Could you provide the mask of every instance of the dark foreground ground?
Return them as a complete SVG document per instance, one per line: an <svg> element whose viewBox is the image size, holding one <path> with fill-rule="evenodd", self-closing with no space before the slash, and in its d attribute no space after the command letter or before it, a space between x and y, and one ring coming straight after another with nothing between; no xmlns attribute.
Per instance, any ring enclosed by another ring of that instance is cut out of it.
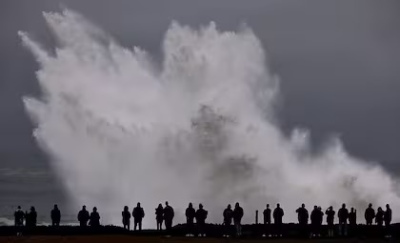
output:
<svg viewBox="0 0 400 243"><path fill-rule="evenodd" d="M142 236L116 235L93 235L91 236L88 235L84 236L27 236L23 237L7 236L0 236L0 243L12 243L16 242L31 243L50 243L54 242L63 243L105 243L225 243L229 242L248 243L270 242L271 243L291 243L312 242L335 243L363 243L398 242L394 240L372 239L359 239L355 238L343 239L320 239L316 240L288 239L270 239L266 240L256 239L241 239L209 238L197 238L175 237L167 238L163 237L151 236L146 237Z"/></svg>
<svg viewBox="0 0 400 243"><path fill-rule="evenodd" d="M100 243L105 242L117 243L122 242L161 242L165 243L174 242L254 242L266 241L271 242L302 242L306 241L319 242L349 242L353 243L364 242L399 242L400 224L395 224L391 226L390 230L376 226L371 226L359 225L354 228L349 227L348 231L349 235L346 239L337 237L332 239L323 238L327 231L326 225L322 227L321 232L322 238L314 239L301 239L299 224L285 224L282 229L283 234L283 238L265 238L261 237L267 229L267 234L274 234L274 230L273 226L268 229L263 225L244 225L242 230L243 234L241 238L221 238L225 231L224 226L218 225L207 225L205 229L207 236L206 238L190 238L184 237L188 230L186 225L178 225L174 227L170 233L171 237L165 237L166 233L153 230L146 230L139 232L127 231L120 227L112 226L102 226L96 229L88 228L84 229L74 226L61 226L57 228L44 226L39 226L32 229L21 228L23 236L16 236L18 230L15 227L9 226L0 227L0 243L5 242L30 242L34 243L39 242L96 242ZM390 239L383 237L387 234L393 235ZM336 226L335 232L336 234L338 229Z"/></svg>

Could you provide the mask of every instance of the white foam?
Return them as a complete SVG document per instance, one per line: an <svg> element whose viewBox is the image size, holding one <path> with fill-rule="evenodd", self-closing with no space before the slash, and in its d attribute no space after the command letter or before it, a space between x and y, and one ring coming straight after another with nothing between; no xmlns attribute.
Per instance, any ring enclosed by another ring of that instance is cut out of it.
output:
<svg viewBox="0 0 400 243"><path fill-rule="evenodd" d="M325 207L332 205L337 207L344 202L363 210L369 202L382 206L389 202L394 209L394 219L399 220L400 203L397 180L393 179L379 165L369 165L347 154L339 140L335 138L320 154L313 154L309 148L309 133L296 128L289 138L285 137L276 122L273 108L279 94L278 79L268 70L262 44L248 27L235 32L222 32L212 23L197 30L174 22L167 31L163 43L163 59L161 71L157 69L146 52L138 48L129 49L121 46L77 13L66 9L61 13L45 13L44 17L59 43L54 55L49 54L24 33L20 33L24 43L35 55L40 65L37 78L43 93L40 98L24 97L24 103L36 126L34 135L41 147L51 156L52 165L64 183L66 190L77 205L98 206L103 223L121 224L121 212L124 205L132 207L139 201L145 206L145 227L153 226L155 222L154 208L167 199L176 210L176 223L184 221L183 212L189 202L202 203L210 211L208 220L219 224L222 220L222 210L229 203L241 202L245 209L245 222L253 222L255 209L262 209L266 203L274 204L280 202L286 212L284 221L295 221L295 210L303 201L310 207L315 204Z"/></svg>

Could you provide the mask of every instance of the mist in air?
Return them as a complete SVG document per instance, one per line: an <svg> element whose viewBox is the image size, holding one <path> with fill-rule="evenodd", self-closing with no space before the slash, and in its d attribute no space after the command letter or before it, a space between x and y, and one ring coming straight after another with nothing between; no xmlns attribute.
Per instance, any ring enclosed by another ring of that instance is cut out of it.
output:
<svg viewBox="0 0 400 243"><path fill-rule="evenodd" d="M34 55L40 65L36 76L42 91L41 97L23 97L24 104L35 126L33 133L38 143L50 158L51 163L77 210L84 204L89 207L98 206L103 224L121 224L121 213L123 206L128 205L131 209L140 201L145 210L144 225L152 228L155 223L154 210L158 204L167 201L175 208L176 216L174 223L184 223L184 210L189 202L202 203L209 212L208 222L222 223L222 210L229 204L240 203L245 209L244 222L253 222L255 209L262 210L267 202L273 206L279 202L285 210L284 222L296 221L295 210L303 201L309 208L315 205L339 207L344 202L363 211L370 202L377 207L390 203L394 211L400 211L400 198L398 194L398 181L387 174L380 166L368 164L349 155L338 138L328 142L325 149L316 154L311 152L308 131L294 129L289 137L283 134L275 118L274 107L280 95L278 78L269 70L262 45L249 27L243 27L235 32L219 31L214 23L195 29L173 22L166 32L162 44L162 63L156 63L146 51L138 47L130 48L121 46L110 36L75 12L66 9L60 13L44 13L44 17L58 44L55 48L42 47L25 33L20 32L23 43Z"/></svg>

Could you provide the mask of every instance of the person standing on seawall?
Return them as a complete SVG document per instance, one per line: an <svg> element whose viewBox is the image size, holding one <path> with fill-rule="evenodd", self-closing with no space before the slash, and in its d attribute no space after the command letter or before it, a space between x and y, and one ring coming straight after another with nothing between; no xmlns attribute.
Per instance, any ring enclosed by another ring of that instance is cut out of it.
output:
<svg viewBox="0 0 400 243"><path fill-rule="evenodd" d="M21 208L21 206L18 206L16 211L14 212L14 216L15 226L17 229L17 236L21 236L22 235L22 231L23 223L25 215Z"/></svg>
<svg viewBox="0 0 400 243"><path fill-rule="evenodd" d="M338 212L339 224L339 235L342 236L347 236L347 222L349 214L347 207L346 209L346 204L342 204L342 208L340 208Z"/></svg>
<svg viewBox="0 0 400 243"><path fill-rule="evenodd" d="M284 212L282 208L281 209L279 202L274 210L273 215L275 227L275 236L278 237L282 237L282 233L283 221Z"/></svg>
<svg viewBox="0 0 400 243"><path fill-rule="evenodd" d="M383 226L384 216L384 212L381 207L378 207L378 209L375 217L375 221L379 227L382 227Z"/></svg>
<svg viewBox="0 0 400 243"><path fill-rule="evenodd" d="M267 203L266 208L263 212L264 224L264 232L263 237L270 236L270 232L271 218L271 211L269 203L268 205Z"/></svg>
<svg viewBox="0 0 400 243"><path fill-rule="evenodd" d="M61 217L61 213L59 209L57 204L55 204L53 209L51 211L51 215L52 225L53 227L56 226L58 227L60 224Z"/></svg>
<svg viewBox="0 0 400 243"><path fill-rule="evenodd" d="M231 233L231 227L233 216L233 211L230 204L228 204L227 208L224 210L223 215L224 221L223 219L224 229L224 233L223 237L230 237Z"/></svg>
<svg viewBox="0 0 400 243"><path fill-rule="evenodd" d="M132 215L134 219L134 231L136 231L138 225L140 232L142 229L142 220L144 217L145 216L144 209L142 208L140 203L137 203L137 207L135 207L132 213Z"/></svg>
<svg viewBox="0 0 400 243"><path fill-rule="evenodd" d="M244 214L243 208L241 207L240 206L238 202L237 202L233 211L233 217L234 223L236 230L236 236L240 237L242 234L241 224L241 220Z"/></svg>
<svg viewBox="0 0 400 243"><path fill-rule="evenodd" d="M332 206L331 206L326 210L325 214L327 215L326 222L327 220L328 230L328 237L333 237L334 235L334 221L335 211L334 211Z"/></svg>
<svg viewBox="0 0 400 243"><path fill-rule="evenodd" d="M311 213L311 237L318 237L319 231L319 211L317 206L315 204L313 211Z"/></svg>
<svg viewBox="0 0 400 243"><path fill-rule="evenodd" d="M387 237L391 237L391 227L390 223L391 225L392 215L392 211L389 204L386 204L386 211L384 213L384 217L386 232L385 236Z"/></svg>
<svg viewBox="0 0 400 243"><path fill-rule="evenodd" d="M124 229L130 230L130 224L131 214L130 214L128 206L125 206L123 211L122 212L122 221Z"/></svg>
<svg viewBox="0 0 400 243"><path fill-rule="evenodd" d="M365 214L364 214L366 222L366 225L372 225L373 221L373 220L375 217L375 211L372 207L372 206L371 202L368 207L365 211Z"/></svg>
<svg viewBox="0 0 400 243"><path fill-rule="evenodd" d="M193 207L192 203L189 203L188 207L185 212L187 227L187 232L186 236L189 237L190 237L194 236L194 219L196 215L196 212L194 208Z"/></svg>
<svg viewBox="0 0 400 243"><path fill-rule="evenodd" d="M156 209L155 208L156 220L157 226L157 230L161 231L162 229L162 225L164 218L163 219L164 210L161 203L160 203Z"/></svg>
<svg viewBox="0 0 400 243"><path fill-rule="evenodd" d="M78 220L80 224L80 227L86 227L88 222L90 218L89 213L86 209L86 208L85 204L82 208L83 209L79 211L78 216Z"/></svg>
<svg viewBox="0 0 400 243"><path fill-rule="evenodd" d="M100 216L98 212L97 211L97 207L94 207L92 213L90 214L89 225L94 228L96 228L100 226Z"/></svg>
<svg viewBox="0 0 400 243"><path fill-rule="evenodd" d="M171 233L172 225L173 224L174 212L173 208L170 206L168 202L165 202L164 212L163 213L163 217L165 222L165 226L168 233L169 234Z"/></svg>
<svg viewBox="0 0 400 243"><path fill-rule="evenodd" d="M307 237L308 235L308 227L309 213L307 209L305 208L305 204L303 203L300 208L297 209L296 212L298 215L298 220L300 228L301 233L300 233L302 237Z"/></svg>
<svg viewBox="0 0 400 243"><path fill-rule="evenodd" d="M195 215L197 227L198 237L204 237L206 236L205 231L205 221L208 215L208 211L204 210L202 204L199 204L199 209L196 211Z"/></svg>
<svg viewBox="0 0 400 243"><path fill-rule="evenodd" d="M318 237L321 237L323 220L324 214L320 205L318 208Z"/></svg>
<svg viewBox="0 0 400 243"><path fill-rule="evenodd" d="M37 213L35 209L36 208L32 206L29 213L26 213L26 225L28 228L32 228L36 226L37 222Z"/></svg>
<svg viewBox="0 0 400 243"><path fill-rule="evenodd" d="M350 232L351 236L354 236L356 232L357 224L357 211L352 207L349 214L349 222Z"/></svg>

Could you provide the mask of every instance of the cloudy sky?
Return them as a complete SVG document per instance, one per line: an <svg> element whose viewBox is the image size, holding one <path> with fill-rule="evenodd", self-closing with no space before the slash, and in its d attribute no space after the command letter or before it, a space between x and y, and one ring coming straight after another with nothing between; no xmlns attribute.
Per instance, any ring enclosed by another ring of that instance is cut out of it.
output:
<svg viewBox="0 0 400 243"><path fill-rule="evenodd" d="M235 30L240 24L245 23L252 28L266 49L273 71L281 77L282 102L278 111L282 127L287 131L297 126L310 129L315 150L332 134L340 135L348 151L353 155L362 159L378 161L386 168L396 174L400 174L400 112L400 2L396 0L377 1L373 0L340 0L332 1L310 0L173 0L140 0L101 0L38 0L34 1L2 0L0 7L0 173L10 175L27 170L38 171L34 176L41 175L46 178L35 183L54 180L45 156L41 153L32 137L32 127L23 107L21 97L25 95L38 95L38 89L34 73L38 67L30 53L22 47L17 34L17 30L25 30L43 43L51 43L51 37L42 18L42 11L58 11L64 7L76 10L111 34L125 46L139 45L156 56L160 54L160 46L164 33L173 19L192 26L200 26L214 20L221 30ZM50 183L48 188L56 188L57 184ZM0 186L0 190L4 191L5 186Z"/></svg>

